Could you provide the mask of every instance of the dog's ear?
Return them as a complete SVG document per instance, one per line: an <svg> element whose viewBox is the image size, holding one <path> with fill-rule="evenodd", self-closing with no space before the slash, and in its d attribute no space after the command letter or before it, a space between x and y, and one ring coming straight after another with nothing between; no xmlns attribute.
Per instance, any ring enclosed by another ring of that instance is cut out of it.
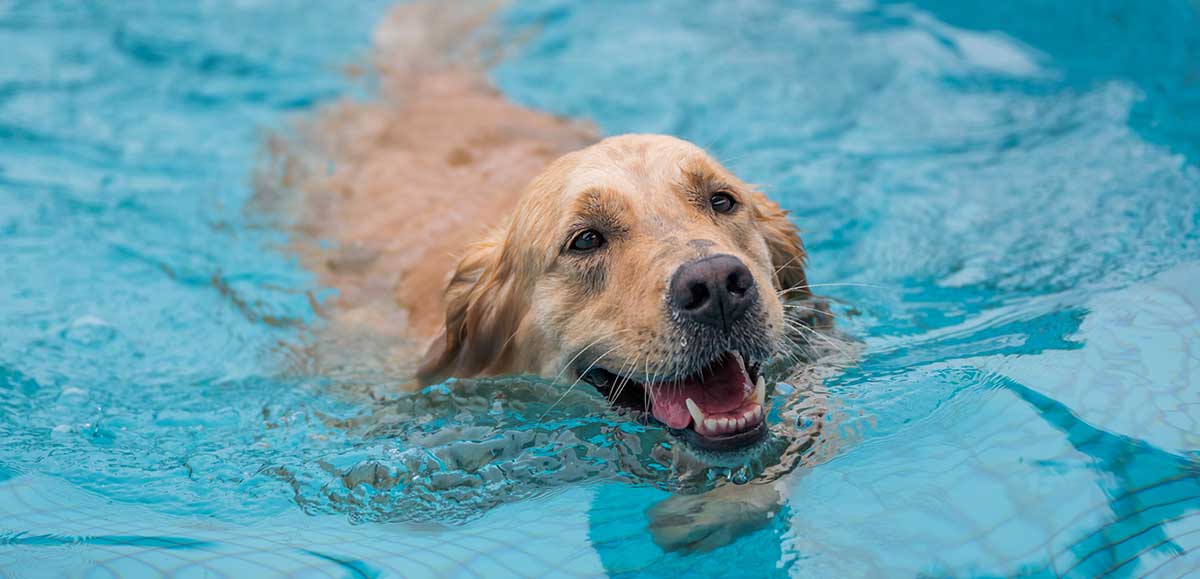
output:
<svg viewBox="0 0 1200 579"><path fill-rule="evenodd" d="M805 268L807 256L797 228L788 217L788 212L761 192L757 192L753 194L755 199L755 220L766 241L775 273L776 289L783 292L783 298L806 298L812 295L807 284Z"/></svg>
<svg viewBox="0 0 1200 579"><path fill-rule="evenodd" d="M514 349L514 336L527 309L525 302L521 297L516 274L504 249L504 239L499 232L488 239L471 246L460 260L445 290L446 318L441 332L430 346L417 370L417 381L423 385L434 384L448 378L503 373L510 370Z"/></svg>

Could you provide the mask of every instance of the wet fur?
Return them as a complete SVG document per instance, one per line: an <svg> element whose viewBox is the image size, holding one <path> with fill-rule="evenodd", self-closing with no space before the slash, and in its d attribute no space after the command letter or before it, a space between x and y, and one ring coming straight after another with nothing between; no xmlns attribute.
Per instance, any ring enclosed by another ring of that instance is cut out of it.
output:
<svg viewBox="0 0 1200 579"><path fill-rule="evenodd" d="M555 161L523 191L507 223L464 252L445 290L446 321L416 374L425 385L451 377L530 373L558 379L580 362L624 370L623 375L668 379L694 373L722 353L735 348L757 360L766 360L780 349L785 321L780 295L808 295L803 271L804 249L796 230L778 205L736 177L695 145L664 135L628 135L609 138ZM685 262L713 254L732 254L748 266L756 280L757 306L752 315L727 333L674 318L666 304L666 287L671 274ZM607 247L593 255L579 256L564 250L574 232L586 228L599 229L608 239ZM715 214L706 204L717 191L733 194L739 204L730 215Z"/></svg>

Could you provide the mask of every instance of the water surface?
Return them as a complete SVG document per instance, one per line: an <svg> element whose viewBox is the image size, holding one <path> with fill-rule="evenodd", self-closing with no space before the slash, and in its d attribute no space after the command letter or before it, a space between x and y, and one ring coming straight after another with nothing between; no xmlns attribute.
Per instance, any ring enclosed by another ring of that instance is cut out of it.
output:
<svg viewBox="0 0 1200 579"><path fill-rule="evenodd" d="M769 525L713 552L665 554L648 536L646 513L674 489L661 433L605 414L594 396L575 392L544 417L558 386L527 381L475 382L435 387L420 398L396 394L402 377L379 376L354 382L287 371L286 361L320 319L312 308L329 294L285 252L285 236L269 217L246 210L263 132L322 102L363 89L337 69L360 58L387 3L230 2L17 2L0 10L0 321L0 568L19 574L187 572L439 575L465 564L468 575L527 573L854 576L1181 576L1200 568L1200 171L1200 16L1188 1L910 2L567 3L545 0L517 3L496 16L510 54L491 76L519 104L596 121L604 132L669 132L698 142L791 210L812 252L810 280L837 302L841 328L865 345L860 360L820 385L840 410L834 455L788 474L785 506ZM806 398L778 396L777 426Z"/></svg>

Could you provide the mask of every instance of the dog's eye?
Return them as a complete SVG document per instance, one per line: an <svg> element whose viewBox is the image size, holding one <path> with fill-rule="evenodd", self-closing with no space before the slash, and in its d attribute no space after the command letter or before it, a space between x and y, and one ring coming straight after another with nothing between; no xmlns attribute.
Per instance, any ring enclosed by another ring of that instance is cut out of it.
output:
<svg viewBox="0 0 1200 579"><path fill-rule="evenodd" d="M600 233L594 230L589 229L581 232L574 237L571 242L570 247L572 251L584 253L597 250L605 244L606 240Z"/></svg>
<svg viewBox="0 0 1200 579"><path fill-rule="evenodd" d="M715 212L724 214L729 213L733 210L737 203L730 194L722 192L723 193L716 193L710 197L710 205Z"/></svg>

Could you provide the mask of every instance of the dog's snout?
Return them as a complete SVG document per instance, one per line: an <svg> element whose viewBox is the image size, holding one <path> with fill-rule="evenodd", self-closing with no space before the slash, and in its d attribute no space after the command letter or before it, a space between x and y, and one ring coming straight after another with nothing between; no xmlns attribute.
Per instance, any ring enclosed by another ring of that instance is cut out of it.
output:
<svg viewBox="0 0 1200 579"><path fill-rule="evenodd" d="M754 286L754 278L748 268L737 258L731 255L715 255L686 263L679 267L673 275L670 285L670 301L673 308L678 312L697 322L726 330L744 315L753 301L751 290Z"/></svg>

